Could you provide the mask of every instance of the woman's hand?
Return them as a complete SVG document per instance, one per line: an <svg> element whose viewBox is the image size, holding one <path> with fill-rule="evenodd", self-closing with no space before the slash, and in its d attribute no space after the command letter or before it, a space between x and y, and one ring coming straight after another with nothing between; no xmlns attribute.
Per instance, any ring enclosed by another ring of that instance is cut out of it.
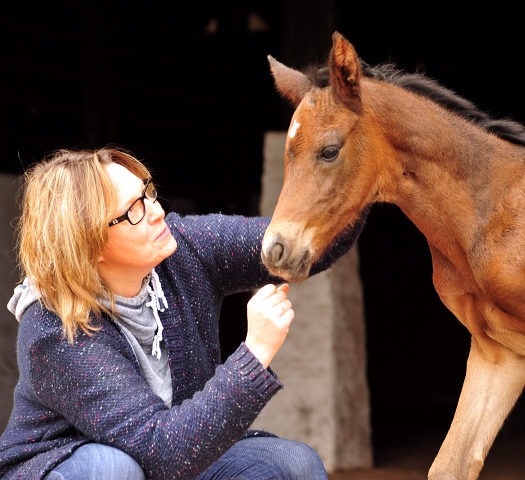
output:
<svg viewBox="0 0 525 480"><path fill-rule="evenodd" d="M274 356L282 345L288 333L290 325L294 317L294 313L291 302L287 298L289 286L286 284L277 287L271 284L263 287L254 295L248 303L247 309L248 319L248 330L245 344L266 369Z"/></svg>

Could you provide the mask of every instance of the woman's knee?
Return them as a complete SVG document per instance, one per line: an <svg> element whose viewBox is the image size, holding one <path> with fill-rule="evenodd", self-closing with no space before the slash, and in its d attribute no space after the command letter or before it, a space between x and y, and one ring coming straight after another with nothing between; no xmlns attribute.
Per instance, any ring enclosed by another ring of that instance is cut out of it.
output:
<svg viewBox="0 0 525 480"><path fill-rule="evenodd" d="M319 455L310 447L304 444L293 441L272 437L251 437L238 442L217 461L198 477L198 480L269 480L327 480L327 475Z"/></svg>
<svg viewBox="0 0 525 480"><path fill-rule="evenodd" d="M269 438L265 439L258 439L261 443L257 446L257 450L259 458L269 471L274 473L273 477L288 480L325 480L327 477L325 469L321 459L315 450L308 445L295 441L277 438Z"/></svg>
<svg viewBox="0 0 525 480"><path fill-rule="evenodd" d="M116 448L96 443L90 443L82 446L75 450L71 456L62 462L51 472L45 478L45 480L93 480L103 478L106 480L145 480L145 476L139 464L130 456L124 452Z"/></svg>
<svg viewBox="0 0 525 480"><path fill-rule="evenodd" d="M317 452L312 448L305 444L293 441L289 441L285 448L288 454L286 456L286 463L280 467L285 468L288 476L285 478L306 480L309 479L314 479L318 480L327 478L325 469L321 459Z"/></svg>

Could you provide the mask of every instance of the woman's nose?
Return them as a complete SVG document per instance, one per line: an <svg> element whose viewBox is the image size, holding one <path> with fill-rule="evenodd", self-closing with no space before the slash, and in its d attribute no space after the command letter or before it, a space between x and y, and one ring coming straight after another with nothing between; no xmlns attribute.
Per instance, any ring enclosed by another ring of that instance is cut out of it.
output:
<svg viewBox="0 0 525 480"><path fill-rule="evenodd" d="M146 213L148 217L148 221L153 222L159 219L163 219L165 217L165 213L159 201L152 201L145 197L144 201L146 208Z"/></svg>

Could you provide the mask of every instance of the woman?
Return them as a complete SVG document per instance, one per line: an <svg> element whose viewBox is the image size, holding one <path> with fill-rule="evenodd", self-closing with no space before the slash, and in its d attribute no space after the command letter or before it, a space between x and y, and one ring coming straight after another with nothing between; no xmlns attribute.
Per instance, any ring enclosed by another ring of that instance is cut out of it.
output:
<svg viewBox="0 0 525 480"><path fill-rule="evenodd" d="M263 407L282 386L268 365L283 343L294 315L285 285L274 287L280 279L272 278L260 263L260 244L269 219L215 216L181 218L175 214L164 216L148 169L131 155L118 150L104 149L94 152L61 151L27 172L19 234L19 260L27 278L16 290L9 307L20 322L17 350L20 376L15 392L15 404L9 424L0 441L0 478L65 479L268 479L310 479L327 478L319 458L309 447L248 429ZM248 333L245 341L221 366L217 322L224 295L264 286L248 303ZM325 269L354 243L355 234L341 240L328 257L318 262L317 271Z"/></svg>

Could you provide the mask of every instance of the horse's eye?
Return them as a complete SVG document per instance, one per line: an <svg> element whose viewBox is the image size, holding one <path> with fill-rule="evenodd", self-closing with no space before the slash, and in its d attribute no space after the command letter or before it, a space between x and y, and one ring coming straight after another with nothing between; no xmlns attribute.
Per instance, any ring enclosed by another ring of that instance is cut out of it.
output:
<svg viewBox="0 0 525 480"><path fill-rule="evenodd" d="M321 157L324 161L332 161L336 159L339 153L339 148L338 148L334 146L328 146L323 149Z"/></svg>

